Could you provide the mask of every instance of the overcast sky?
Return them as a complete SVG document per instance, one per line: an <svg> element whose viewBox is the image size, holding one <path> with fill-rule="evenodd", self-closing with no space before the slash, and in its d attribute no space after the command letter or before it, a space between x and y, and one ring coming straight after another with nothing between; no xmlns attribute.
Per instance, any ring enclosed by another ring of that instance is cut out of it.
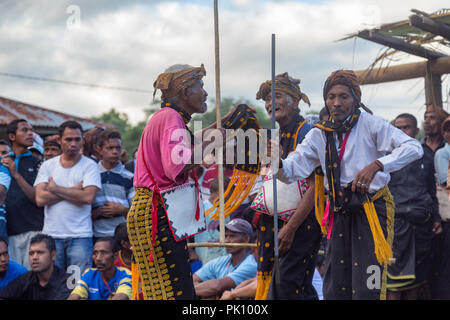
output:
<svg viewBox="0 0 450 320"><path fill-rule="evenodd" d="M215 96L213 13L213 0L179 1L57 0L0 0L0 72L86 83L153 91L152 85L158 74L171 65L178 63L198 66L203 62L208 73L204 80L210 98ZM270 41L272 32L276 34L277 73L288 71L291 76L301 79L301 88L310 98L314 111L323 107L322 88L326 77L336 69L365 69L372 63L382 46L361 39L336 42L347 34L384 23L407 19L413 8L431 13L448 6L448 0L399 0L356 1L344 0L316 1L219 0L221 91L222 97L245 98L262 107L262 102L254 100L260 83L270 78ZM135 123L144 119L143 109L148 108L153 93L145 93L89 88L6 77L0 76L0 96L84 117L99 115L113 107L128 114L131 121ZM425 99L423 79L411 80L363 87L363 102L376 113L389 120L402 112L410 112L422 119ZM401 54L399 63L421 60ZM450 85L447 77L442 87L444 94L448 95ZM302 102L302 114L309 108Z"/></svg>

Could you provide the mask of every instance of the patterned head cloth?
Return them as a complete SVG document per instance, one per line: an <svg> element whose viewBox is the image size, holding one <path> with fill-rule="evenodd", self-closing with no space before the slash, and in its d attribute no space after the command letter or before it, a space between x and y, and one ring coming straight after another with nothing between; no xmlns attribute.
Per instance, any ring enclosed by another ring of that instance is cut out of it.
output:
<svg viewBox="0 0 450 320"><path fill-rule="evenodd" d="M329 91L333 86L338 85L344 85L348 87L352 93L353 97L358 103L357 107L361 107L367 112L373 115L373 112L361 102L361 94L362 96L361 90L358 79L354 71L350 70L339 70L332 72L325 82L323 90L323 98L326 103L326 98Z"/></svg>
<svg viewBox="0 0 450 320"><path fill-rule="evenodd" d="M441 123L449 116L449 112L448 114L443 108L439 107L435 107L435 106L431 104L427 106L425 113L432 112L436 113L438 116Z"/></svg>
<svg viewBox="0 0 450 320"><path fill-rule="evenodd" d="M355 99L359 102L361 101L361 91L357 77L353 70L338 70L331 73L331 74L327 79L324 85L323 92L323 96L325 101L329 90L336 85L344 85L350 88Z"/></svg>
<svg viewBox="0 0 450 320"><path fill-rule="evenodd" d="M200 80L206 75L206 71L203 64L199 67L194 67L187 65L175 65L169 68L163 73L159 75L153 85L154 89L153 97L154 97L158 88L162 93L161 98L162 100L176 96L182 89L187 88L194 84L196 80Z"/></svg>
<svg viewBox="0 0 450 320"><path fill-rule="evenodd" d="M277 75L275 78L275 90L278 91L284 92L290 95L299 101L302 100L310 106L310 101L306 94L302 93L299 86L300 82L300 79L296 79L289 76L287 72ZM271 91L272 83L270 79L261 84L258 93L257 91L256 99L266 100L267 96Z"/></svg>

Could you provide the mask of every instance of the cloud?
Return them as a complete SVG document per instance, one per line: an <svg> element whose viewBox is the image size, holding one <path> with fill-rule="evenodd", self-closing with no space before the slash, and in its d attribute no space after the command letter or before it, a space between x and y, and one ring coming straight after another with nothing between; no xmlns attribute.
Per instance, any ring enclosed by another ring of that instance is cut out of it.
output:
<svg viewBox="0 0 450 320"><path fill-rule="evenodd" d="M205 64L208 76L203 80L211 98L215 93L213 15L212 4L201 1L76 1L24 0L20 1L1 1L0 10L2 17L0 24L0 71L113 86L152 90L152 84L157 75L170 65L177 63L196 65ZM322 91L323 82L331 71L341 68L365 69L374 59L381 47L361 39L336 42L339 38L373 24L397 21L407 18L411 8L432 12L444 7L446 2L437 0L432 3L425 1L358 1L338 0L323 2L234 0L230 5L221 5L219 18L221 71L221 95L248 98L258 106L262 103L254 98L260 83L270 78L270 38L272 33L276 33L276 73L287 71L293 76L302 79L301 87L310 97L314 109L319 110L323 104ZM151 93L145 94L44 83L0 77L0 95L84 117L99 115L113 107L128 114L134 124L144 118L143 108L147 108L152 98ZM375 112L383 112L390 120L397 114L413 107L418 109L424 103L423 84L413 86L418 80L393 84L363 87L363 96ZM65 11L71 4L80 7L80 23L78 28L69 28L66 23L72 14Z"/></svg>

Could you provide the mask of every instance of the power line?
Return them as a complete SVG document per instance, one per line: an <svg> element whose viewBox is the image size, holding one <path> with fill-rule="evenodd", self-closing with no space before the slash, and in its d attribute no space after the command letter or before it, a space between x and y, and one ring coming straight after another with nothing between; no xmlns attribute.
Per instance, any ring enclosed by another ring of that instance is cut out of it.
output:
<svg viewBox="0 0 450 320"><path fill-rule="evenodd" d="M0 76L10 77L37 81L50 82L62 84L82 86L94 88L98 88L114 90L127 91L141 93L153 93L152 91L140 89L121 87L109 86L96 84L76 82L72 81L54 79L39 77L9 73L0 71Z"/></svg>

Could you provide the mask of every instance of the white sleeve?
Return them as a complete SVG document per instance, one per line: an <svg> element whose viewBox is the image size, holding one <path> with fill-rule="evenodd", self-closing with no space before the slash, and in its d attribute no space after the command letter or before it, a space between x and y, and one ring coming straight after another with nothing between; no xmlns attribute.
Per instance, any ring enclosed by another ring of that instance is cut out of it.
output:
<svg viewBox="0 0 450 320"><path fill-rule="evenodd" d="M83 184L83 188L87 187L88 186L95 186L100 189L102 189L101 178L98 166L95 162L89 159L88 162L89 163L86 167L83 173L83 180L82 178Z"/></svg>
<svg viewBox="0 0 450 320"><path fill-rule="evenodd" d="M291 152L286 159L282 160L282 168L277 171L277 178L283 182L288 183L292 183L295 181L309 177L316 167L320 166L320 162L317 147L318 143L313 142L321 138L320 129L312 129L307 134L301 144L297 145L295 151Z"/></svg>
<svg viewBox="0 0 450 320"><path fill-rule="evenodd" d="M410 163L421 158L423 155L423 150L420 142L404 133L404 132L393 126L381 118L377 117L374 117L373 126L371 127L372 134L375 138L375 141L378 151L388 153L389 154L378 159L383 165L386 172L393 172L399 170Z"/></svg>
<svg viewBox="0 0 450 320"><path fill-rule="evenodd" d="M39 169L38 173L33 185L35 187L39 184L44 183L48 183L50 175L48 168L48 161L44 161L41 165Z"/></svg>

